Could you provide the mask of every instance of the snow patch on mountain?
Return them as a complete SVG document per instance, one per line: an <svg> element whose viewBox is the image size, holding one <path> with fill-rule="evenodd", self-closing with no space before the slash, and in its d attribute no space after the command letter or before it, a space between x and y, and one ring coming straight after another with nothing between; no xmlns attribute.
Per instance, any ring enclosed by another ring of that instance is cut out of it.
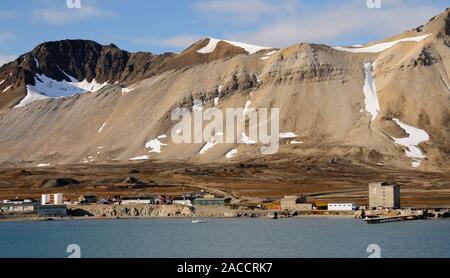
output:
<svg viewBox="0 0 450 278"><path fill-rule="evenodd" d="M223 138L224 134L221 132L219 132L212 137L209 140L202 148L199 153L201 155L205 154L208 150L212 148L218 144L222 141L224 140L219 138Z"/></svg>
<svg viewBox="0 0 450 278"><path fill-rule="evenodd" d="M299 136L292 132L288 132L286 133L280 133L279 136L280 139L289 139L296 138Z"/></svg>
<svg viewBox="0 0 450 278"><path fill-rule="evenodd" d="M365 98L365 110L371 114L372 116L372 121L373 121L377 118L378 114L381 111L377 93L375 81L373 74L373 66L371 63L367 63L365 64L364 65L365 69L366 77L363 89L364 94Z"/></svg>
<svg viewBox="0 0 450 278"><path fill-rule="evenodd" d="M13 85L11 85L7 87L1 92L4 93L13 87L11 86Z"/></svg>
<svg viewBox="0 0 450 278"><path fill-rule="evenodd" d="M254 145L258 143L254 140L253 140L244 133L246 132L242 132L241 134L241 138L240 139L243 144L250 145Z"/></svg>
<svg viewBox="0 0 450 278"><path fill-rule="evenodd" d="M101 133L106 126L106 125L108 121L105 121L102 126L98 129L98 133Z"/></svg>
<svg viewBox="0 0 450 278"><path fill-rule="evenodd" d="M2 85L5 81L6 80L2 80L1 82L0 80L0 85Z"/></svg>
<svg viewBox="0 0 450 278"><path fill-rule="evenodd" d="M27 85L27 94L15 108L23 107L35 101L50 98L58 98L71 96L89 91L93 92L97 91L102 88L108 84L107 82L103 83L99 83L94 79L90 82L86 81L88 80L79 81L71 76L66 74L63 72L71 81L62 80L64 81L58 81L50 78L43 74L35 74L35 85Z"/></svg>
<svg viewBox="0 0 450 278"><path fill-rule="evenodd" d="M196 51L201 54L213 53L216 48L218 43L221 42L225 42L232 45L237 47L242 48L251 55L261 50L267 49L271 49L271 47L262 47L244 43L225 40L221 40L212 38L209 38L209 43L204 47L199 50Z"/></svg>
<svg viewBox="0 0 450 278"><path fill-rule="evenodd" d="M133 91L135 88L131 88L125 87L121 89L122 93L122 95L125 95Z"/></svg>
<svg viewBox="0 0 450 278"><path fill-rule="evenodd" d="M202 148L199 153L201 155L205 154L207 151L219 143L216 143L218 142L212 141L211 140L207 142Z"/></svg>
<svg viewBox="0 0 450 278"><path fill-rule="evenodd" d="M139 156L128 159L131 161L135 161L148 160L149 158L149 156L145 155L141 155L143 156Z"/></svg>
<svg viewBox="0 0 450 278"><path fill-rule="evenodd" d="M334 47L334 49L341 51L343 51L355 53L379 53L392 47L399 43L406 42L419 42L427 38L433 34L427 34L425 35L419 36L406 38L393 41L389 42L380 43L365 47L360 46L348 47Z"/></svg>
<svg viewBox="0 0 450 278"><path fill-rule="evenodd" d="M407 148L406 151L406 156L413 159L412 167L416 168L421 165L421 160L427 157L423 153L418 146L424 142L429 141L430 137L428 133L425 131L409 125L403 123L398 119L393 119L394 122L403 129L410 135L405 138L393 138L396 144L402 145Z"/></svg>
<svg viewBox="0 0 450 278"><path fill-rule="evenodd" d="M269 59L271 56L277 52L279 51L277 50L276 50L266 53L263 57L259 58L264 61Z"/></svg>
<svg viewBox="0 0 450 278"><path fill-rule="evenodd" d="M50 98L48 97L37 92L36 92L28 86L27 87L27 95L23 98L19 104L14 107L15 108L23 107L35 101L42 100Z"/></svg>
<svg viewBox="0 0 450 278"><path fill-rule="evenodd" d="M203 104L202 100L196 100L198 99L194 100L194 103L192 107L192 111L202 111L203 109Z"/></svg>
<svg viewBox="0 0 450 278"><path fill-rule="evenodd" d="M262 82L261 79L260 75L256 74L254 75L257 82L259 84Z"/></svg>
<svg viewBox="0 0 450 278"><path fill-rule="evenodd" d="M149 153L161 153L161 150L163 146L167 146L167 144L162 143L161 140L166 138L165 135L162 135L157 138L149 141L149 142L146 143L145 147L149 149L150 149Z"/></svg>
<svg viewBox="0 0 450 278"><path fill-rule="evenodd" d="M243 110L243 115L244 119L245 117L249 111L250 108L252 103L250 100L247 100Z"/></svg>
<svg viewBox="0 0 450 278"><path fill-rule="evenodd" d="M84 164L88 163L91 163L95 161L96 160L92 157L94 156L89 155L91 156L89 156L82 161L82 163L86 163Z"/></svg>
<svg viewBox="0 0 450 278"><path fill-rule="evenodd" d="M230 159L234 158L237 154L238 153L237 149L234 149L230 150L230 151L226 153L225 157L227 158L225 159Z"/></svg>

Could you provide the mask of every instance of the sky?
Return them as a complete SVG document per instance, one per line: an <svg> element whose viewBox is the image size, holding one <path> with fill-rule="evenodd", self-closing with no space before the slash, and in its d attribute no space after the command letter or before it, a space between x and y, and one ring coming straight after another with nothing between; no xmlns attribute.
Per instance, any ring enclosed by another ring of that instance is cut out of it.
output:
<svg viewBox="0 0 450 278"><path fill-rule="evenodd" d="M264 0L0 0L0 65L16 58L20 55L29 51L42 42L65 39L89 39L104 44L114 43L121 48L130 51L149 51L153 53L176 52L181 51L201 38L210 37L244 42L262 46L283 48L300 42L323 43L334 46L361 44L392 36L425 23L432 17L450 7L449 0Z"/></svg>

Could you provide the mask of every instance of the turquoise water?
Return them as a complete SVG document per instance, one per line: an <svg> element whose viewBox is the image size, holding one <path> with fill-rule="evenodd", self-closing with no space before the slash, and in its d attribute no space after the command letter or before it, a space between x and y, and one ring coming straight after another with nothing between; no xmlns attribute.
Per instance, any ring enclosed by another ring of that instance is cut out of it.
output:
<svg viewBox="0 0 450 278"><path fill-rule="evenodd" d="M210 219L204 224L192 224L190 219L113 220L84 221L24 222L0 222L0 257L63 258L69 255L65 250L69 244L79 244L82 257L121 258L204 258L219 257L232 258L237 257L260 258L301 258L305 257L322 258L351 258L368 257L367 246L371 244L379 244L382 257L413 258L450 258L450 221L420 221L373 225L368 225L362 221L351 219L305 218L293 218L282 220L254 219Z"/></svg>

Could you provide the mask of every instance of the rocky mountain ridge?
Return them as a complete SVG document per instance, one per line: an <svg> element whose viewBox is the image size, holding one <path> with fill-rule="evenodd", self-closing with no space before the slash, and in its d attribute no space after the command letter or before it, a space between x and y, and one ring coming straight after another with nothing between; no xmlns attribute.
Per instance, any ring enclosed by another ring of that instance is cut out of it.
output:
<svg viewBox="0 0 450 278"><path fill-rule="evenodd" d="M174 144L170 138L171 130L175 124L169 117L173 109L183 107L192 110L196 109L195 101L202 101L204 107L215 107L223 111L227 108L280 108L280 151L276 159L284 155L308 160L337 158L352 162L427 171L448 171L450 166L450 62L449 29L450 15L448 10L424 25L387 39L361 46L336 47L314 44L299 44L283 49L251 46L247 44L209 38L201 40L179 54L154 55L149 53L127 53L112 45L104 46L84 41L65 41L44 44L0 69L0 113L0 161L46 166L58 164L120 162L127 163L149 160L166 161L179 160L197 162L230 161L245 161L257 159L275 159L271 156L263 157L258 150L261 144L216 144L212 141L201 144ZM92 92L55 97L33 98L23 106L15 107L29 94L36 96L46 89L48 84L59 90L80 86L80 90L95 88Z"/></svg>

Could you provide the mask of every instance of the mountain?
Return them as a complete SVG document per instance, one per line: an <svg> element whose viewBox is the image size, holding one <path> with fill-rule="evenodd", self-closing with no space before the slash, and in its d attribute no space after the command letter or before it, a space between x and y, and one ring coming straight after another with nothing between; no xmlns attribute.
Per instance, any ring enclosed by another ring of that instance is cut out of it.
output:
<svg viewBox="0 0 450 278"><path fill-rule="evenodd" d="M131 53L121 50L113 44L104 46L92 41L74 40L68 40L44 43L10 63L0 68L0 88L3 93L0 96L0 109L18 106L23 106L37 99L42 99L46 97L59 97L68 96L87 91L95 91L109 84L119 83L123 85L129 83L131 84L165 71L172 70L246 53L246 49L234 46L226 42L208 38L196 43L180 55L169 53L158 55L143 52ZM201 51L211 45L215 45L211 51ZM244 44L247 48L253 46ZM29 97L24 100L28 93Z"/></svg>
<svg viewBox="0 0 450 278"><path fill-rule="evenodd" d="M323 45L302 43L283 49L255 46L237 42L207 38L194 44L180 54L127 53L113 45L103 46L91 41L70 40L45 43L0 68L0 161L42 166L46 165L121 161L125 163L140 160L207 162L221 161L276 160L287 163L292 159L301 159L307 161L347 161L351 163L427 171L449 171L450 164L450 11L448 10L423 25L390 38L364 45L333 47ZM280 131L281 149L277 155L261 155L258 144L215 144L213 135L207 143L195 144L174 144L169 136L175 123L169 118L174 108L198 109L195 99L203 101L205 107L217 107L223 111L227 108L280 108Z"/></svg>
<svg viewBox="0 0 450 278"><path fill-rule="evenodd" d="M14 61L1 67L0 72L0 80L4 80L1 88L3 93L0 97L0 108L10 108L16 106L27 95L27 86L44 91L53 83L62 82L84 81L84 85L96 87L106 82L130 81L139 77L155 57L149 53L133 54L120 50L115 45L102 46L92 41L70 40L43 43L30 52L23 55ZM65 84L68 91L77 91L77 85ZM55 96L65 96L63 92ZM143 67L144 70L137 70Z"/></svg>

